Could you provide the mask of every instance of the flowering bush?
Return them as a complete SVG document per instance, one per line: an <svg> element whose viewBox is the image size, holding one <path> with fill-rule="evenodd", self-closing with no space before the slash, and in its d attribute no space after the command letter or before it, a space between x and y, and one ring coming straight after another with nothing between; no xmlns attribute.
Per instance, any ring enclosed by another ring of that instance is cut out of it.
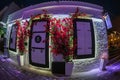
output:
<svg viewBox="0 0 120 80"><path fill-rule="evenodd" d="M21 56L22 55L26 52L25 46L28 35L29 37L29 32L31 32L27 29L28 23L28 21L26 21L22 23L20 21L16 21L17 29L17 34L18 42L17 40L18 48Z"/></svg>
<svg viewBox="0 0 120 80"><path fill-rule="evenodd" d="M73 35L73 26L72 19L70 18L58 19L54 18L50 20L50 28L49 32L51 39L51 46L50 44L51 52L55 55L62 54L64 59L66 60L64 61L70 61L72 60L74 51L76 47L74 46L76 46L74 42Z"/></svg>

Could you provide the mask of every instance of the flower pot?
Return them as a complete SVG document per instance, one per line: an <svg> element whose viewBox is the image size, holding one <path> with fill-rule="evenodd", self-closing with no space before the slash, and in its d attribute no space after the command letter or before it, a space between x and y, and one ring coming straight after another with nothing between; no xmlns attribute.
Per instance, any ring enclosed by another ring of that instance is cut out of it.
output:
<svg viewBox="0 0 120 80"><path fill-rule="evenodd" d="M18 63L20 66L24 66L24 55L18 55Z"/></svg>
<svg viewBox="0 0 120 80"><path fill-rule="evenodd" d="M29 55L28 54L24 54L24 64L25 66L29 66Z"/></svg>
<svg viewBox="0 0 120 80"><path fill-rule="evenodd" d="M70 76L72 73L73 68L74 64L73 62L66 62L65 67L65 75Z"/></svg>
<svg viewBox="0 0 120 80"><path fill-rule="evenodd" d="M70 76L72 73L73 66L73 62L52 62L52 73L55 75L61 75Z"/></svg>

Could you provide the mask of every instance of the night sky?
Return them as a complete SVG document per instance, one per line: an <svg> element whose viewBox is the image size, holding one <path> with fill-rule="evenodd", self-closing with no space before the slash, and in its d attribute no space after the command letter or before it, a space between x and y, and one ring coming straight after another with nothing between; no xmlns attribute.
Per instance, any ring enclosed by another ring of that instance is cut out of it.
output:
<svg viewBox="0 0 120 80"><path fill-rule="evenodd" d="M104 7L105 10L107 10L107 12L111 15L109 16L114 17L120 15L120 1L119 0L75 0L77 1L89 2L90 3L97 4ZM42 2L53 1L54 0L50 0L0 0L0 10L5 7L5 6L10 4L12 1L13 3L13 1L21 7L23 8L31 5L38 4ZM54 1L62 1L60 0L55 0ZM61 0L63 1L67 1L68 0ZM76 1L74 0L72 0L74 1Z"/></svg>

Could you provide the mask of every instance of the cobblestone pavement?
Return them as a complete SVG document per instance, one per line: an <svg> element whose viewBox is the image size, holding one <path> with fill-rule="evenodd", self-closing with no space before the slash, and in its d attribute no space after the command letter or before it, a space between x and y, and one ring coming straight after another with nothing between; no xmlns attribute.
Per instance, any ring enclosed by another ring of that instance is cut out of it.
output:
<svg viewBox="0 0 120 80"><path fill-rule="evenodd" d="M33 73L23 69L20 67L11 63L9 60L5 59L3 59L0 55L0 80L56 80L56 78L45 76L35 73Z"/></svg>
<svg viewBox="0 0 120 80"><path fill-rule="evenodd" d="M75 74L72 75L70 79L75 80L120 80L120 58L119 60L111 64L106 66L106 70L104 71L99 70L101 69L94 69L90 71L86 72L79 73Z"/></svg>
<svg viewBox="0 0 120 80"><path fill-rule="evenodd" d="M99 69L95 69L87 72L73 73L71 77L62 77L48 76L44 76L41 72L40 74L33 72L30 71L26 69L23 69L23 68L12 63L9 59L4 59L1 55L0 58L0 80L120 80L120 61L116 62L111 65L107 66L107 70L105 71L100 71Z"/></svg>

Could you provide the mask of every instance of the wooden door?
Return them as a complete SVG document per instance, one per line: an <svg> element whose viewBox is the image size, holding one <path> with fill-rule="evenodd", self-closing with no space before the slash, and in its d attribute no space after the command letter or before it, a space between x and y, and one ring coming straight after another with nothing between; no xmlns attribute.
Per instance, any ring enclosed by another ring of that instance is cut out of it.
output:
<svg viewBox="0 0 120 80"><path fill-rule="evenodd" d="M35 20L37 21L32 21L31 32L30 40L29 43L30 41L29 46L30 44L29 48L30 56L29 54L30 64L31 64L35 66L43 67L44 68L48 68L49 66L49 48L48 47L49 43L44 41L49 38L48 33L46 33L45 29L46 31L45 25L49 22L46 20Z"/></svg>

